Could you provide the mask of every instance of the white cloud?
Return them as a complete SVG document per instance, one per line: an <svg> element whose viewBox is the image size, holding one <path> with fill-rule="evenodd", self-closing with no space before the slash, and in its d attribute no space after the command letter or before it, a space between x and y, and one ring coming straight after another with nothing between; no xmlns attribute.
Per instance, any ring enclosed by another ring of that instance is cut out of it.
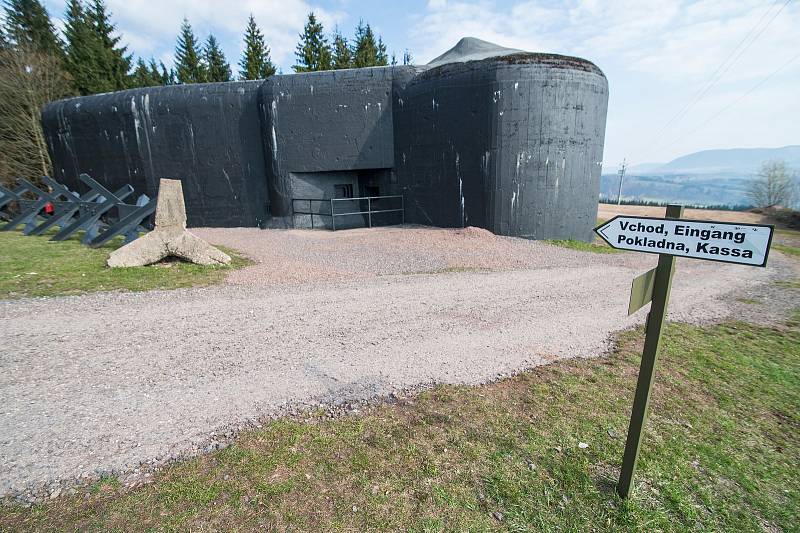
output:
<svg viewBox="0 0 800 533"><path fill-rule="evenodd" d="M328 31L362 14L382 34L394 35L394 41L409 49L417 62L425 63L453 46L463 36L473 36L513 48L576 55L594 61L609 77L610 97L605 160L615 164L625 157L637 160L666 160L685 151L702 149L725 140L744 146L800 143L800 114L796 92L800 82L800 60L703 128L694 131L703 121L793 57L797 50L800 4L790 1L759 37L726 72L698 104L658 136L663 125L701 90L724 61L756 26L770 20L785 0L564 0L432 0L413 6L360 5L349 0L243 0L239 2L216 0L162 0L158 4L145 0L107 0L114 20L133 54L147 58L153 56L170 66L181 21L186 15L201 41L213 30L234 68L242 53L242 35L249 13L253 12L271 50L273 61L289 73L294 62L294 50L308 12L314 10ZM54 18L63 16L65 0L45 0Z"/></svg>
<svg viewBox="0 0 800 533"><path fill-rule="evenodd" d="M740 102L733 113L726 113L695 132L696 126L797 54L800 6L789 2L744 53L735 52L736 61L729 67L723 66L744 39L752 40L785 2L710 0L573 0L562 3L531 1L460 0L428 3L425 12L417 15L410 33L411 46L417 58L426 62L468 35L520 49L577 55L594 61L608 74L611 92L607 138L606 160L615 162L633 151L644 159L667 159L680 153L676 150L698 150L722 140L744 145L800 143L800 124L786 119L787 105L800 80L800 61ZM696 107L664 131L664 138L680 137L682 132L690 132L685 139L657 148L647 144L634 147L634 143L651 137L705 85L721 65L724 74ZM772 121L777 127L766 135L754 136ZM737 122L730 117L745 118L759 123Z"/></svg>
<svg viewBox="0 0 800 533"><path fill-rule="evenodd" d="M107 4L118 30L123 36L123 40L136 55L147 57L152 55L170 65L182 18L187 17L199 40L205 40L209 32L213 32L220 42L230 62L236 65L243 50L242 38L249 14L253 13L270 49L273 62L286 65L294 63L294 49L308 13L313 10L326 29L331 29L345 17L343 12L301 0L264 1L252 0L233 1L227 0L172 0L155 3L150 0L107 0ZM62 15L63 3L53 0L47 3L52 15Z"/></svg>

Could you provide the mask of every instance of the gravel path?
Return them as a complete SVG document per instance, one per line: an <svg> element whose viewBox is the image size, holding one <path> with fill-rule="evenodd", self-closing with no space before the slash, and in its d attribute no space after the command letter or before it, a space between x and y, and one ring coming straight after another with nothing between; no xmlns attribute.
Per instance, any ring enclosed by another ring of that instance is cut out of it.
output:
<svg viewBox="0 0 800 533"><path fill-rule="evenodd" d="M559 358L602 354L611 333L642 321L645 312L626 318L628 290L632 277L655 265L655 257L643 254L599 255L469 231L419 229L332 233L243 230L197 230L212 241L241 249L263 263L234 274L228 284L210 288L140 293L109 293L72 297L0 302L0 496L58 492L56 483L69 484L109 472L130 472L142 463L159 464L201 450L215 434L282 411L286 406L365 399L436 382L476 384ZM680 259L670 317L693 322L721 319L738 310L730 293L744 294L774 280L795 275L793 263L776 253L767 270ZM392 275L434 271L433 275Z"/></svg>

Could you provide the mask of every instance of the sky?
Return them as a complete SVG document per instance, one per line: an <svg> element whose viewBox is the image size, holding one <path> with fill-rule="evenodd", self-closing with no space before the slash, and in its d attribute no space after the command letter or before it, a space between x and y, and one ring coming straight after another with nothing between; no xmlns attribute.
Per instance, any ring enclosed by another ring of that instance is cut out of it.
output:
<svg viewBox="0 0 800 533"><path fill-rule="evenodd" d="M170 67L181 21L186 16L201 40L213 31L235 70L243 49L242 36L249 13L253 13L266 38L273 60L284 73L292 73L295 47L309 11L314 11L328 32L337 27L349 37L360 18L369 22L399 59L407 48L417 64L426 63L451 47L462 37L471 36L522 50L576 55L596 63L608 77L610 94L603 171L614 171L624 158L631 164L665 162L694 151L722 148L773 147L800 143L800 2L796 0L568 0L564 2L499 0L362 1L358 0L106 0L123 41L136 56L154 57ZM46 6L59 27L67 3L63 0L45 0Z"/></svg>

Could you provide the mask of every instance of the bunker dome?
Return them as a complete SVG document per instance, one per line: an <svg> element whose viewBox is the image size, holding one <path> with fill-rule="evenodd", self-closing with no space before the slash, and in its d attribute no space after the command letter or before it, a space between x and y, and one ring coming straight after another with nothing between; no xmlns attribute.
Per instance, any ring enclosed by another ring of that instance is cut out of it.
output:
<svg viewBox="0 0 800 533"><path fill-rule="evenodd" d="M160 178L182 179L189 226L219 226L304 227L317 218L297 212L324 213L329 197L401 196L406 222L445 227L479 226L498 234L540 239L565 238L589 240L596 217L608 98L607 79L593 63L578 58L508 49L472 38L463 38L455 47L425 65L390 66L272 76L266 80L144 88L57 101L44 107L42 121L56 179L80 190L79 174L86 173L112 188L130 182L137 192L155 196Z"/></svg>

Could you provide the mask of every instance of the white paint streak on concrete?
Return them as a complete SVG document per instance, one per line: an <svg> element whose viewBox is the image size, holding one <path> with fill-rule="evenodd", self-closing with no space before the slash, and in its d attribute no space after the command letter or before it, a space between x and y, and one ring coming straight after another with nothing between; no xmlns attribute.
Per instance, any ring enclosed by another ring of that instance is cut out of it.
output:
<svg viewBox="0 0 800 533"><path fill-rule="evenodd" d="M465 200L463 192L463 182L462 178L460 174L460 155L456 153L455 163L457 176L459 181L459 187L460 205L462 221L462 227L466 227L468 219L465 210Z"/></svg>
<svg viewBox="0 0 800 533"><path fill-rule="evenodd" d="M233 193L234 194L234 198L236 198L235 192L232 186L229 176L224 168L223 167L222 172L226 180L228 186L232 194Z"/></svg>
<svg viewBox="0 0 800 533"><path fill-rule="evenodd" d="M277 106L276 101L274 98L271 103L272 120L271 133L272 150L273 158L273 164L277 161L278 151L277 139L275 126L275 122L277 119Z"/></svg>
<svg viewBox="0 0 800 533"><path fill-rule="evenodd" d="M131 112L133 117L134 123L134 128L136 137L137 147L140 143L140 137L139 133L140 123L136 106L135 101L135 97L131 97Z"/></svg>

